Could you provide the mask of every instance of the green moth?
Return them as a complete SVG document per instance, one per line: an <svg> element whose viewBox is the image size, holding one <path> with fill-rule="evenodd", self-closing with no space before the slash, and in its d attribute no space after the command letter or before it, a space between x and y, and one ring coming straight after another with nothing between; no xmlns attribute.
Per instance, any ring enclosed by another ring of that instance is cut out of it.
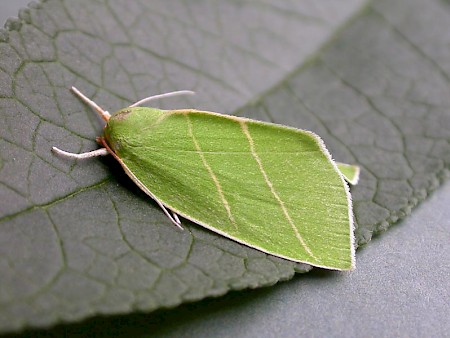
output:
<svg viewBox="0 0 450 338"><path fill-rule="evenodd" d="M152 99L193 92L181 91L154 96L142 100L111 115L73 87L73 91L96 110L106 122L103 135L96 140L104 148L81 154L68 153L53 146L53 151L68 157L80 159L111 154L117 159L129 177L148 195L155 200L172 223L181 228L181 222L178 215L226 237L269 254L297 262L303 262L319 267L338 270L349 270L355 267L352 204L347 181L356 185L359 175L359 167L334 162L320 137L309 131L239 117L189 109L179 110L163 110L138 106Z"/></svg>

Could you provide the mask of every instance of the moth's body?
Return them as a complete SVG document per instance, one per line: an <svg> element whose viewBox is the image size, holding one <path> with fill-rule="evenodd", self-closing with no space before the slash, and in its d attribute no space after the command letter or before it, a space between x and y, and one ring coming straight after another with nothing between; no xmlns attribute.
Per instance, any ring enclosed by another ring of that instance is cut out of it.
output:
<svg viewBox="0 0 450 338"><path fill-rule="evenodd" d="M122 110L112 115L104 130L104 141L133 180L139 180L138 186L148 187L152 195L169 209L182 216L221 234L239 241L267 252L320 266L328 264L321 261L322 252L314 252L320 243L332 242L338 228L345 229L348 236L350 220L345 184L337 169L326 156L316 157L323 150L313 133L247 119L193 110L163 111L158 109L137 107ZM349 238L346 250L329 247L326 254L343 261L352 245ZM343 202L339 206L344 212L331 214L327 200ZM324 183L328 186L326 198L310 192L323 190ZM270 227L270 232L258 229ZM347 268L351 267L352 261L347 261ZM270 224L261 224L264 219ZM271 236L271 230L278 236Z"/></svg>
<svg viewBox="0 0 450 338"><path fill-rule="evenodd" d="M109 117L100 141L105 147L121 164L132 180L162 207L174 223L179 222L177 214L220 234L265 252L294 261L332 269L347 270L354 267L353 225L350 194L344 178L318 136L308 131L242 118L194 110L179 110L165 111L152 108L130 107L121 110Z"/></svg>

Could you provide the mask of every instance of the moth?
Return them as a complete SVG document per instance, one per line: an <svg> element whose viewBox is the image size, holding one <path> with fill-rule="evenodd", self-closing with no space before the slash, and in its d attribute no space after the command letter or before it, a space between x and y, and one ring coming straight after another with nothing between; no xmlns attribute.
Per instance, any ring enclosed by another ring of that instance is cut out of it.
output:
<svg viewBox="0 0 450 338"><path fill-rule="evenodd" d="M348 182L356 184L359 177L359 167L334 161L321 138L313 132L246 118L190 109L164 110L139 106L153 99L182 94L191 94L191 91L179 91L146 98L118 111L111 115L72 86L72 91L99 113L106 123L102 135L96 139L103 148L80 154L71 153L52 147L54 152L70 158L81 159L110 154L116 159L133 182L157 203L167 217L173 224L182 229L180 216L221 235L266 253L296 262L301 262L328 269L341 270L352 270L355 265L355 253L352 203Z"/></svg>

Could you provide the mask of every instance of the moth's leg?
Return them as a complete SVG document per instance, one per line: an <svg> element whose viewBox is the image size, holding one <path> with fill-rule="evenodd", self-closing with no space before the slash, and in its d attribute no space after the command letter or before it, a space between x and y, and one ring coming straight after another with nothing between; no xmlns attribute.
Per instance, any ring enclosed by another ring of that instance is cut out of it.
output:
<svg viewBox="0 0 450 338"><path fill-rule="evenodd" d="M153 196L152 196L155 201L160 207L172 223L182 230L184 230L178 217L175 213L172 212L172 215L170 214L168 210L163 204L161 204L163 203Z"/></svg>
<svg viewBox="0 0 450 338"><path fill-rule="evenodd" d="M107 149L103 148L88 152L79 154L67 152L60 149L56 147L52 147L52 151L58 154L59 155L70 158L79 159L83 159L95 157L108 155L109 153Z"/></svg>
<svg viewBox="0 0 450 338"><path fill-rule="evenodd" d="M153 194L148 188L148 187L143 184L119 157L111 151L111 153L118 161L122 166L126 173L138 187L154 200L173 224L182 230L184 230L179 219L177 215L172 215L169 211L159 199L155 196ZM104 139L99 139L106 148L109 148L108 144L106 143Z"/></svg>
<svg viewBox="0 0 450 338"><path fill-rule="evenodd" d="M174 212L172 210L172 215L175 220L180 224L181 224L181 220L180 222L178 215Z"/></svg>
<svg viewBox="0 0 450 338"><path fill-rule="evenodd" d="M128 107L135 107L147 102L158 99L170 97L180 95L193 95L196 93L195 92L188 90L183 90L179 91L175 91L167 93L151 96L138 101Z"/></svg>

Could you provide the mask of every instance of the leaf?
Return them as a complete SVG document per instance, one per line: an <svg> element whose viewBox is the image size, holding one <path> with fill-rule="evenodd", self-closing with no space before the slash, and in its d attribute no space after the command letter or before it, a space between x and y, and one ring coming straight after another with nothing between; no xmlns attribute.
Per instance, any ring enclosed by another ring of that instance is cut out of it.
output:
<svg viewBox="0 0 450 338"><path fill-rule="evenodd" d="M112 159L72 162L53 156L49 149L54 145L75 152L96 149L94 138L102 132L95 115L67 90L74 84L103 107L113 111L150 94L180 89L194 89L198 94L196 101L168 100L161 103L165 108L190 107L240 115L311 130L321 135L336 160L363 165L359 185L352 188L359 243L366 243L374 232L381 231L404 216L448 175L450 165L449 54L441 46L448 43L440 32L449 30L449 4L436 0L381 0L349 22L364 3L356 0L319 5L254 2L79 1L47 1L21 12L20 21L10 21L0 36L0 109L3 122L0 126L0 269L0 330L6 331L78 320L92 315L148 311L241 289L265 286L291 278L295 271L308 272L309 266L292 264L237 244L186 222L187 231L181 232L169 223L155 205L130 182ZM325 49L319 48L332 38ZM430 17L435 25L426 25Z"/></svg>

